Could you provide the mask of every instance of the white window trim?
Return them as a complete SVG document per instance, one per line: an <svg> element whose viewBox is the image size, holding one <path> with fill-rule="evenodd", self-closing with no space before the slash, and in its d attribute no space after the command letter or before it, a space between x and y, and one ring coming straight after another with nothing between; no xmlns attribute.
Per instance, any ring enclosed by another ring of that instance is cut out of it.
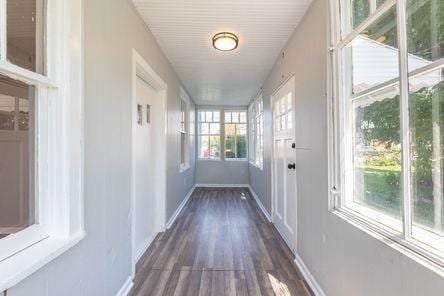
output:
<svg viewBox="0 0 444 296"><path fill-rule="evenodd" d="M256 155L258 151L258 147L259 143L257 143L257 132L258 134L257 128L259 117L262 117L262 138L264 137L263 132L264 132L263 119L264 115L263 104L263 95L261 91L258 96L254 99L253 99L248 108L248 129L249 137L248 153L249 157L248 158L250 164L258 169L263 170L263 165L264 151L262 148L260 152L262 160L260 164L258 164L258 159L256 159ZM257 105L260 100L262 103L262 110L258 112L257 109Z"/></svg>
<svg viewBox="0 0 444 296"><path fill-rule="evenodd" d="M37 113L46 115L38 117L37 143L38 159L40 164L36 173L38 185L38 207L44 212L40 212L39 226L44 230L42 238L31 245L21 245L20 241L24 242L28 241L25 230L9 237L17 244L17 252L0 262L0 291L7 290L79 242L85 235L83 220L83 47L83 1L58 0L47 2L47 75L44 76L10 64L6 59L6 13L6 0L0 0L0 41L0 73L23 82L36 86L40 98L45 98L38 102Z"/></svg>
<svg viewBox="0 0 444 296"><path fill-rule="evenodd" d="M223 114L223 110L222 110L218 108L199 108L196 113L197 123L196 127L197 131L197 143L198 141L197 150L197 159L200 161L223 161L223 152L224 154L223 148L222 133L223 135L222 127L223 117L222 119ZM199 117L199 112L202 112L214 112L218 111L219 113L219 122L206 122L209 123L219 123L220 128L219 133L220 140L219 141L220 145L219 149L220 157L216 158L204 158L200 156L201 147L199 143L199 139L201 136L199 129L200 122Z"/></svg>
<svg viewBox="0 0 444 296"><path fill-rule="evenodd" d="M411 237L412 229L410 203L411 196L410 187L410 175L409 140L407 136L401 139L403 148L402 159L403 170L402 179L404 184L402 194L407 197L402 199L407 202L402 208L402 227L399 232L393 229L398 227L392 218L383 218L387 223L380 223L370 217L381 217L385 215L379 212L363 214L362 209L358 212L345 206L345 195L350 194L346 189L351 187L346 184L347 167L341 164L346 163L345 155L351 155L345 139L348 132L346 125L348 112L344 108L344 99L341 63L341 49L356 37L360 32L395 5L398 4L397 10L398 38L400 57L400 77L393 81L388 81L377 87L379 88L387 87L399 82L400 86L401 110L401 134L404 134L403 130L409 127L408 119L408 78L442 67L444 60L439 60L424 67L411 72L409 76L407 72L407 55L406 16L406 0L388 0L377 9L375 13L368 18L345 38L341 38L340 4L348 0L330 0L330 27L328 44L332 44L329 49L330 55L328 62L328 90L329 96L328 111L328 158L329 172L328 176L329 192L329 210L333 213L399 251L444 276L444 251L440 252L425 244L416 240ZM418 236L429 237L428 231L415 227ZM362 96L374 90L373 88L360 94ZM340 192L343 187L345 192ZM367 212L373 212L367 208ZM440 240L440 245L444 246Z"/></svg>
<svg viewBox="0 0 444 296"><path fill-rule="evenodd" d="M183 101L184 102L186 103L185 126L185 132L181 130L181 126L179 132L181 133L185 133L186 135L185 152L184 151L185 159L185 163L180 163L179 168L179 173L183 173L189 169L190 169L190 152L192 149L191 144L191 140L190 133L191 135L190 122L191 118L190 113L190 109L191 99L183 88L182 87L180 91L180 95L181 105Z"/></svg>
<svg viewBox="0 0 444 296"><path fill-rule="evenodd" d="M248 110L246 109L239 108L237 109L221 110L221 116L223 117L221 120L221 137L223 136L221 143L223 146L222 151L223 149L223 160L228 161L233 161L248 162L249 156L249 135L248 114ZM247 154L245 158L227 158L225 153L226 151L226 140L225 125L228 124L245 124L246 126L247 131L246 142L246 150ZM246 114L246 122L230 122L226 123L225 120L225 113L227 112L245 112Z"/></svg>

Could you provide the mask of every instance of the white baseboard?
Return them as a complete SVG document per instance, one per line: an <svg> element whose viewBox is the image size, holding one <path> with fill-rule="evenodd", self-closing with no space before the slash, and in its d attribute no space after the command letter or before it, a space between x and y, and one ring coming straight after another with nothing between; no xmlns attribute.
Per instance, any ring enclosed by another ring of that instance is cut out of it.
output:
<svg viewBox="0 0 444 296"><path fill-rule="evenodd" d="M297 266L302 274L302 275L307 283L310 287L313 292L316 296L325 296L325 295L322 289L308 269L300 256L296 254L295 256L295 260L294 261Z"/></svg>
<svg viewBox="0 0 444 296"><path fill-rule="evenodd" d="M132 274L126 281L119 291L117 292L116 296L127 296L131 289L133 285L134 276Z"/></svg>
<svg viewBox="0 0 444 296"><path fill-rule="evenodd" d="M204 187L211 188L225 188L223 187L232 188L247 188L250 186L247 184L196 184L196 187L201 187L206 188Z"/></svg>
<svg viewBox="0 0 444 296"><path fill-rule="evenodd" d="M146 240L144 244L144 248L137 254L136 255L135 260L136 264L151 245L154 240L158 234L160 232L155 232L151 237Z"/></svg>
<svg viewBox="0 0 444 296"><path fill-rule="evenodd" d="M196 185L194 185L185 197L170 219L169 220L166 225L166 229L168 229L172 226L182 210L190 198L196 187L199 187Z"/></svg>
<svg viewBox="0 0 444 296"><path fill-rule="evenodd" d="M250 185L246 186L248 187L253 196L253 197L256 201L259 206L259 207L269 222L272 222L272 219L270 214L263 205L261 201L255 192Z"/></svg>

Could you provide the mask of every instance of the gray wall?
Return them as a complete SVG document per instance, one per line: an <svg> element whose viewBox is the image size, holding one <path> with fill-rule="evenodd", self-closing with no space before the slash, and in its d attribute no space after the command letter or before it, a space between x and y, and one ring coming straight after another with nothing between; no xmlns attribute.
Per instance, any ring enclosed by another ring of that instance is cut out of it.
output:
<svg viewBox="0 0 444 296"><path fill-rule="evenodd" d="M266 208L270 209L271 176L270 171L271 144L270 113L270 95L283 81L294 73L296 78L296 124L298 145L308 149L297 150L298 186L298 253L310 271L327 295L438 295L444 292L444 278L392 247L327 211L327 100L325 96L327 88L327 11L328 1L316 0L284 49L285 59L279 58L264 84L265 128L265 155L263 172L250 165L250 178L252 186L263 202Z"/></svg>
<svg viewBox="0 0 444 296"><path fill-rule="evenodd" d="M179 160L180 80L158 46L154 38L129 0L86 0L84 9L85 35L85 99L85 222L87 237L77 245L7 292L9 296L48 295L115 295L130 275L131 252L130 198L131 132L132 48L136 49L168 85L168 168L167 213L168 219L194 184L194 166L183 174L179 174ZM190 162L194 164L194 155Z"/></svg>
<svg viewBox="0 0 444 296"><path fill-rule="evenodd" d="M249 184L249 174L248 161L236 160L205 160L197 159L196 164L196 184L227 185L227 184L236 185ZM224 110L228 111L233 110L247 110L247 106L197 106L197 110ZM198 133L198 127L196 124L196 136ZM221 141L221 145L223 145L223 141ZM221 133L221 140L223 136Z"/></svg>

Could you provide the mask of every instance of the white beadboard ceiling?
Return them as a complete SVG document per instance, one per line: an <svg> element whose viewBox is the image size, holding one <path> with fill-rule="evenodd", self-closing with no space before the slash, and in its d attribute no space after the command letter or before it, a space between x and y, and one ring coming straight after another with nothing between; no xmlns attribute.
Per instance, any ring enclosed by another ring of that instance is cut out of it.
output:
<svg viewBox="0 0 444 296"><path fill-rule="evenodd" d="M197 104L214 105L246 105L257 93L280 52L296 27L310 4L311 0L132 0L183 82L186 88ZM238 48L231 52L222 52L215 50L212 46L212 35L222 31L228 31L236 34L240 39Z"/></svg>

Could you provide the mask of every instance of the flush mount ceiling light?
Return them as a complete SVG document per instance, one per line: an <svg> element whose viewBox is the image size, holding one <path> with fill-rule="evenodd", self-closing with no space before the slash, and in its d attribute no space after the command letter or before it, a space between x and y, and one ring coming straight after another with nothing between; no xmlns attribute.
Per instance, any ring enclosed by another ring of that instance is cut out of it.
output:
<svg viewBox="0 0 444 296"><path fill-rule="evenodd" d="M238 46L239 39L238 38L235 34L227 32L222 32L215 35L214 36L212 40L213 42L213 47L218 50L223 51L231 51L237 48Z"/></svg>

